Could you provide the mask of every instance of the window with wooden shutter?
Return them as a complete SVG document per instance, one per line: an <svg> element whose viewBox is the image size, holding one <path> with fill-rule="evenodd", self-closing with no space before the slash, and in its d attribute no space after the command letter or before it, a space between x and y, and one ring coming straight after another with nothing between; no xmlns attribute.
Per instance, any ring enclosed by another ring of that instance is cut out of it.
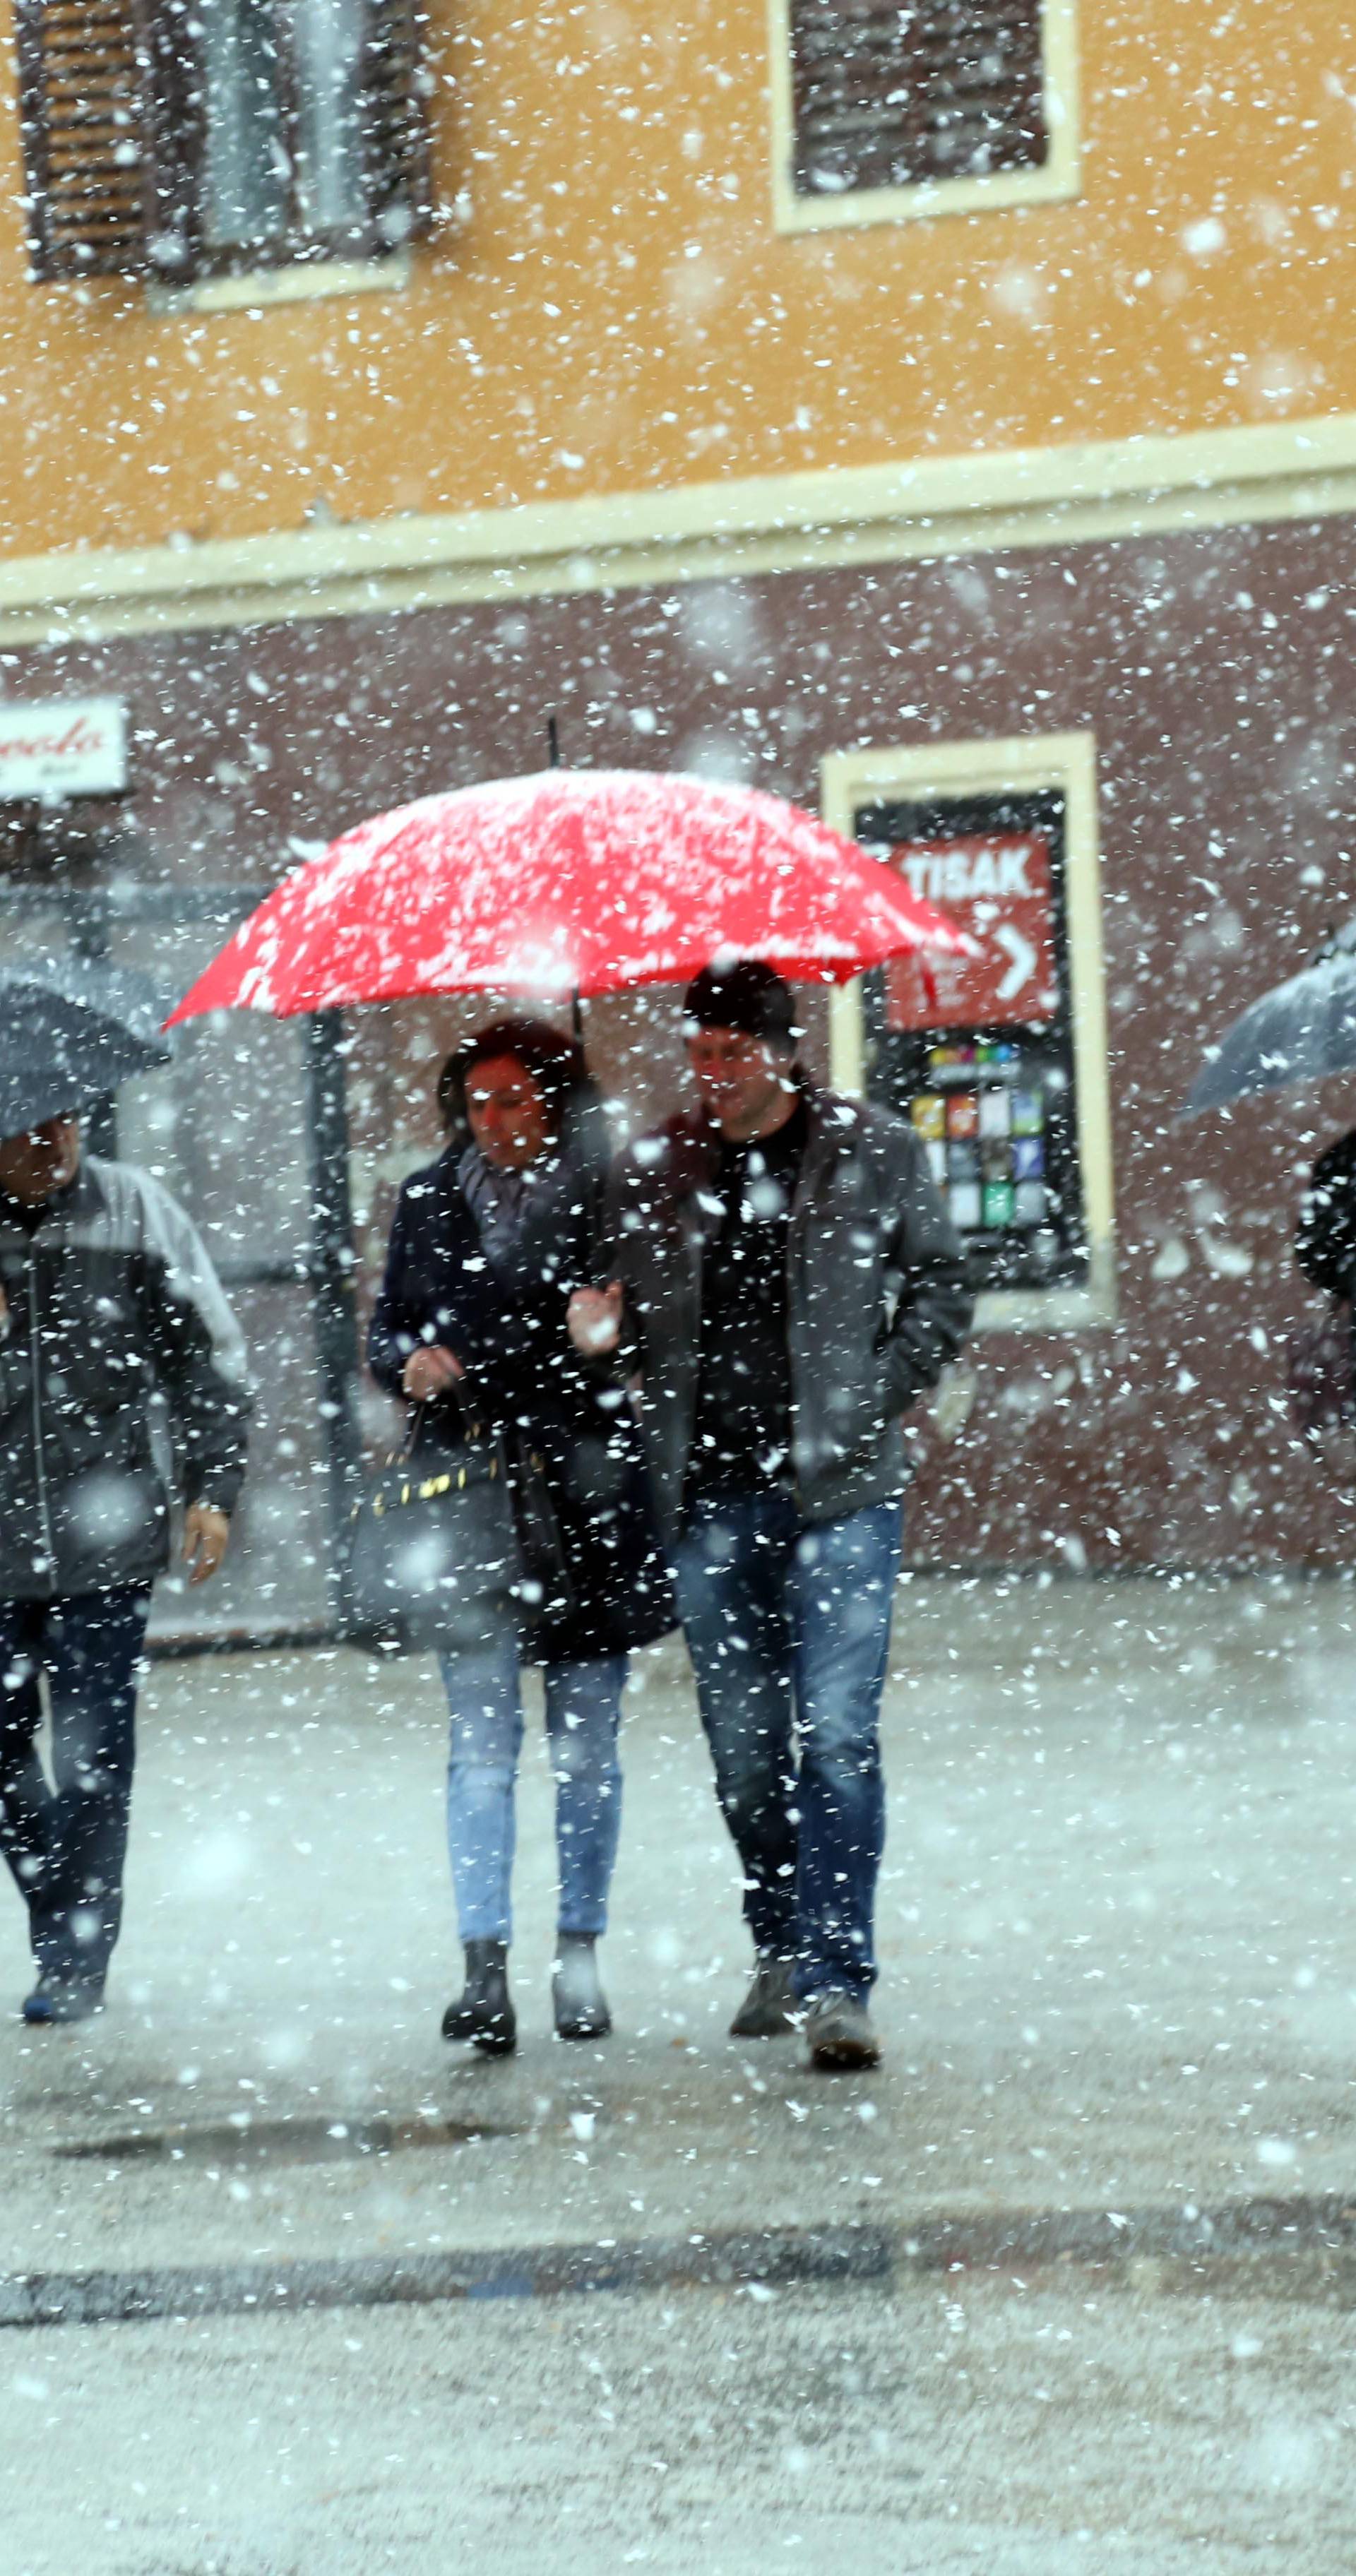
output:
<svg viewBox="0 0 1356 2576"><path fill-rule="evenodd" d="M1073 128L1073 0L773 0L778 216L787 227L979 206L988 201L1070 194L1076 182Z"/></svg>
<svg viewBox="0 0 1356 2576"><path fill-rule="evenodd" d="M134 0L15 0L22 136L26 163L28 236L33 269L42 278L143 272L148 265L147 56Z"/></svg>
<svg viewBox="0 0 1356 2576"><path fill-rule="evenodd" d="M139 273L176 286L234 271L311 261L380 259L429 229L433 214L420 46L426 14L417 0L16 0L31 253L39 277Z"/></svg>

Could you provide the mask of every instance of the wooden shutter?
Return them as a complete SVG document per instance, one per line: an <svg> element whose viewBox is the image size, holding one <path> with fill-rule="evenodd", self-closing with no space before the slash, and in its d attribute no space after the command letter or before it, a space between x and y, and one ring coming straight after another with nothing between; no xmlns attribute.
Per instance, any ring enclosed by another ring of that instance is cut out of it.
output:
<svg viewBox="0 0 1356 2576"><path fill-rule="evenodd" d="M798 196L835 195L858 189L905 186L1043 166L1049 149L1043 106L1040 0L789 0L794 104L793 185Z"/></svg>
<svg viewBox="0 0 1356 2576"><path fill-rule="evenodd" d="M178 283L236 264L273 265L310 257L380 255L431 229L433 212L423 61L427 13L420 0L369 0L362 69L366 219L358 233L321 240L297 229L285 240L220 254L205 246L201 199L206 149L205 86L191 0L15 0L31 265L40 278L143 273ZM274 0L283 19L299 0Z"/></svg>
<svg viewBox="0 0 1356 2576"><path fill-rule="evenodd" d="M205 147L203 83L195 0L135 0L144 21L144 42L148 66L147 111L148 163L147 176L148 272L166 284L184 286L203 273L201 183Z"/></svg>
<svg viewBox="0 0 1356 2576"><path fill-rule="evenodd" d="M375 250L392 249L431 230L434 215L425 88L424 38L429 16L418 0L370 0L364 59L363 127L369 216Z"/></svg>
<svg viewBox="0 0 1356 2576"><path fill-rule="evenodd" d="M149 168L148 67L137 0L15 0L21 123L27 178L28 237L34 273L45 278L140 272L147 266Z"/></svg>

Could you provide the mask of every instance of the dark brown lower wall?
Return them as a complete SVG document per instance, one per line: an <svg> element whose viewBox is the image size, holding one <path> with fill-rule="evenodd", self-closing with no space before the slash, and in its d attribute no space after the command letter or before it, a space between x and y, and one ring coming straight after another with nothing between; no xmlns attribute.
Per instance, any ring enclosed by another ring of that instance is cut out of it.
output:
<svg viewBox="0 0 1356 2576"><path fill-rule="evenodd" d="M287 864L289 835L313 840L418 793L541 764L547 709L557 712L567 760L667 768L710 760L811 805L824 753L853 746L1094 728L1099 753L1121 1312L1119 1326L1066 1337L985 1337L976 1345L977 1397L963 1437L943 1451L926 1435L911 1538L924 1558L1198 1564L1349 1563L1356 1549L1351 1456L1314 1464L1289 1437L1283 1410L1284 1337L1306 1302L1290 1267L1289 1238L1303 1173L1318 1144L1356 1119L1356 1077L1182 1127L1174 1116L1206 1040L1354 908L1356 523L1330 520L955 562L810 573L214 635L128 640L4 657L13 695L116 691L130 701L141 868L164 880L267 880ZM362 1246L371 1263L398 1170L432 1127L427 1101L435 1053L467 1020L455 1006L371 1015L359 1029L350 1082ZM663 1104L678 1069L671 1019L616 1005L594 1022L605 1076L647 1115Z"/></svg>

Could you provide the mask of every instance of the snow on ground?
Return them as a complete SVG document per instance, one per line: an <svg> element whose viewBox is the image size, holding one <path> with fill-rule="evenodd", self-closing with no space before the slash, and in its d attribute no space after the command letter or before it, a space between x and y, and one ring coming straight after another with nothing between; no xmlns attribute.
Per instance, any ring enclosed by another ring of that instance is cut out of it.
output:
<svg viewBox="0 0 1356 2576"><path fill-rule="evenodd" d="M810 2078L794 2041L738 2047L723 2036L747 1967L735 1879L678 1650L645 1657L626 1732L627 1812L606 1972L619 2028L607 2047L565 2050L549 2037L550 1804L537 1727L523 1780L515 1980L525 2040L509 2066L452 2057L437 2035L455 1964L440 1815L441 1719L432 1669L319 1652L157 1664L146 1689L128 1918L109 2015L71 2034L0 2033L0 2271L20 2272L682 2239L727 2228L886 2226L1018 2212L1159 2213L1347 2191L1352 2179L1356 1616L1345 1584L989 1581L906 1584L885 1721L891 1825L880 1911L885 2067L877 2078ZM1352 2562L1351 2258L1307 2240L1291 2256L921 2273L867 2288L689 2289L554 2300L0 2334L0 2519L5 2576L339 2576L350 2568L646 2566L727 2576L777 2563L1038 2575L1103 2568L1345 2570ZM327 2131L375 2117L462 2124L462 2140L358 2157ZM0 1974L17 2002L25 1977L17 1905L5 1904ZM129 2134L168 2129L184 2156L129 2153Z"/></svg>

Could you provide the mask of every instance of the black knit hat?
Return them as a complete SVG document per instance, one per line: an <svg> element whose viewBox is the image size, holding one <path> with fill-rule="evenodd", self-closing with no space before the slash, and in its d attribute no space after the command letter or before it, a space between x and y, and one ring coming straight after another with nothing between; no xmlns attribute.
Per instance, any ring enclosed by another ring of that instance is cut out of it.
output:
<svg viewBox="0 0 1356 2576"><path fill-rule="evenodd" d="M706 967L688 987L684 999L684 1018L699 1027L730 1029L791 1049L802 1032L798 1023L791 988L774 969L759 959L740 959L728 967Z"/></svg>

